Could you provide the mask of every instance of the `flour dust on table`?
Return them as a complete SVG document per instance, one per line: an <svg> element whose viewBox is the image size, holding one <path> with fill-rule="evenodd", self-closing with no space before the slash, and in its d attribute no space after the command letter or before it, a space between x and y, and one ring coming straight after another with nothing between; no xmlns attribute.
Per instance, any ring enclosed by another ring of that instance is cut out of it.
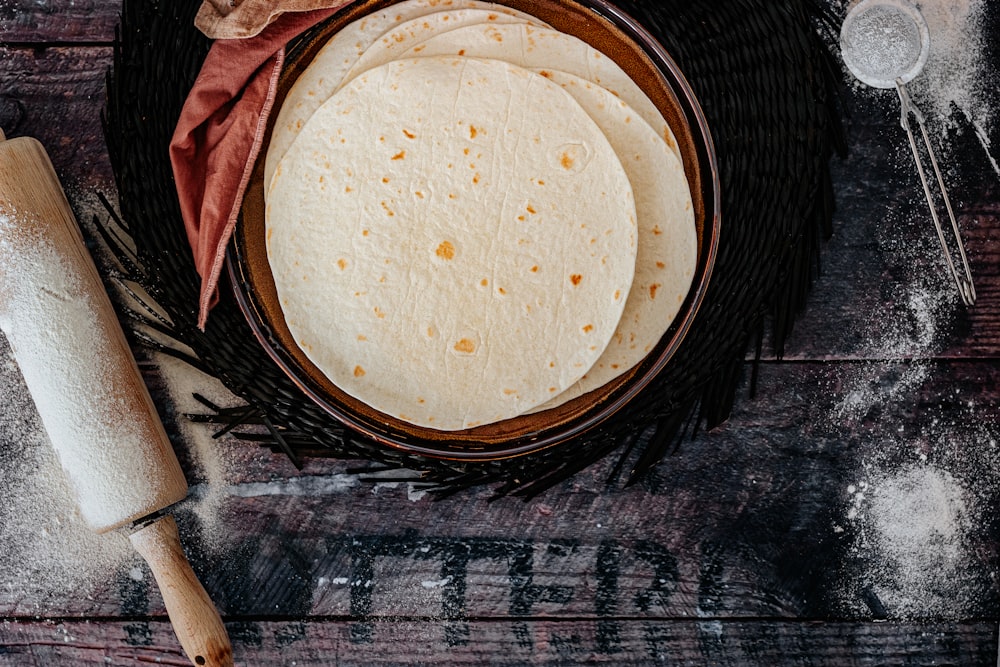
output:
<svg viewBox="0 0 1000 667"><path fill-rule="evenodd" d="M1000 177L1000 152L991 139L995 113L991 98L997 74L995 67L989 61L989 34L995 18L991 16L988 0L923 0L915 3L928 26L930 41L927 61L921 72L907 85L910 95L924 114L935 141L947 141L949 134L961 130L962 124L967 123L974 131L988 158L991 167ZM883 99L895 104L895 92L869 88L847 74L845 80L854 82L855 92L869 99ZM856 3L845 2L845 11Z"/></svg>
<svg viewBox="0 0 1000 667"><path fill-rule="evenodd" d="M92 531L83 520L75 500L5 340L0 335L0 402L4 407L0 420L0 441L7 444L0 452L0 606L9 611L39 611L20 608L24 600L30 600L34 608L41 600L50 601L53 609L59 609L62 601L95 594L115 579L122 571L138 564L138 558L125 536L116 532L100 535Z"/></svg>
<svg viewBox="0 0 1000 667"><path fill-rule="evenodd" d="M981 547L991 524L998 484L991 473L1000 463L997 426L980 426L967 430L946 423L939 437L917 445L887 439L867 454L857 478L844 489L843 521L833 529L848 536L850 546L838 596L843 609L852 615L895 619L938 618L961 619L983 604L983 597L990 594L996 574L988 565L988 556Z"/></svg>

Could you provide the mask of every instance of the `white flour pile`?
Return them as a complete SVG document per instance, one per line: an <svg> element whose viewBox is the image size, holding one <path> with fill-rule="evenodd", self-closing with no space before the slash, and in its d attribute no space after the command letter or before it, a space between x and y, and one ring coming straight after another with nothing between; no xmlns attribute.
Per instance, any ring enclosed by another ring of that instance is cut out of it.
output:
<svg viewBox="0 0 1000 667"><path fill-rule="evenodd" d="M965 427L963 414L955 423L934 422L941 435L916 447L886 439L865 457L858 478L845 489L844 522L833 530L850 533L850 561L842 573L842 589L837 593L847 613L867 617L880 610L892 619L937 618L961 619L974 612L981 600L984 571L988 569L989 549L980 529L991 521L989 513L998 490L994 472L1000 463L1000 448L996 425ZM878 602L873 609L871 595Z"/></svg>
<svg viewBox="0 0 1000 667"><path fill-rule="evenodd" d="M871 565L858 579L856 584L874 594L890 618L916 618L934 616L960 617L969 600L967 590L963 591L963 582L968 581L968 561L964 536L970 528L971 510L968 495L957 480L949 473L929 465L905 467L894 473L882 471L870 480L848 488L851 507L849 513L858 530L853 553Z"/></svg>

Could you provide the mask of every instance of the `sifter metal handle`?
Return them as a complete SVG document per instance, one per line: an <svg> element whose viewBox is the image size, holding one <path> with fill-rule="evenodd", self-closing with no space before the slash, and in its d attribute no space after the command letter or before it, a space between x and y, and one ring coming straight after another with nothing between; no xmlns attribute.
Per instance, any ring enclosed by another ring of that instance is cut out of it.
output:
<svg viewBox="0 0 1000 667"><path fill-rule="evenodd" d="M901 124L907 134L914 160L947 265L954 279L963 302L967 306L974 305L976 298L975 288L963 241L950 201L937 160L928 136L923 115L910 98L901 79L897 78L895 84L901 103ZM950 251L929 181L926 176L917 141L909 120L910 114L914 117L920 130L924 149L935 174L937 186L949 219L964 275L960 274Z"/></svg>

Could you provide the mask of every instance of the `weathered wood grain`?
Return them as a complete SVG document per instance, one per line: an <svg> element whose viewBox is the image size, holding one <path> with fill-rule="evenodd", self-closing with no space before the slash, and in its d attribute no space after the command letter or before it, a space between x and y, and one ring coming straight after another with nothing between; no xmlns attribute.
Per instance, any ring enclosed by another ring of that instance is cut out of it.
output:
<svg viewBox="0 0 1000 667"><path fill-rule="evenodd" d="M35 43L110 42L113 38L121 6L120 0L8 0L0 4L0 44L19 43Z"/></svg>
<svg viewBox="0 0 1000 667"><path fill-rule="evenodd" d="M958 129L944 137L934 134L959 224L963 232L978 293L977 305L967 310L961 303L944 260L898 116L898 104L891 94L873 106L870 91L864 103L854 100L848 131L851 139L850 154L844 159L832 159L837 205L833 237L823 248L822 271L816 281L806 311L797 323L786 348L786 359L898 358L902 357L997 358L1000 354L1000 208L1000 177L991 164L1000 158L1000 131L994 140L992 157L976 138L976 131L960 113L951 120Z"/></svg>
<svg viewBox="0 0 1000 667"><path fill-rule="evenodd" d="M996 664L997 629L993 623L888 624L884 623L820 624L699 619L650 622L625 619L611 628L598 622L583 620L553 621L534 619L517 622L483 619L470 623L466 642L447 641L444 623L421 623L401 619L382 621L368 639L359 639L350 623L331 619L312 621L229 621L236 663L257 667L408 666L436 665L446 667L491 665L502 667L525 665L690 665L786 667L866 667L876 665L958 665L972 667ZM5 622L0 628L0 665L7 667L81 667L154 663L181 667L188 664L178 650L168 625L158 618L108 622L36 621ZM613 647L605 643L612 632L618 641Z"/></svg>
<svg viewBox="0 0 1000 667"><path fill-rule="evenodd" d="M107 47L66 47L38 49L0 47L0 127L9 138L17 136L34 136L44 145L73 205L89 201L95 188L109 192L112 187L111 173L100 123L100 111L104 103L105 75L111 61L111 49Z"/></svg>
<svg viewBox="0 0 1000 667"><path fill-rule="evenodd" d="M913 608L895 606L893 600L929 600L919 615L933 618L1000 617L997 490L1000 486L1000 438L1000 365L943 361L917 370L905 392L864 394L870 387L894 386L912 365L860 363L766 364L760 385L783 388L761 399L741 401L731 422L685 444L638 486L607 485L610 460L528 504L513 498L490 503L490 489L477 489L437 503L402 485L370 485L343 473L353 464L313 460L300 475L282 457L265 457L234 471L213 514L225 529L207 525L198 517L199 495L209 493L196 474L191 476L196 496L178 511L193 566L224 613L237 616L350 617L363 626L375 618L444 616L462 624L477 617L624 618L656 619L673 617L857 619L909 617ZM886 559L863 544L867 524L850 516L854 505L850 487L921 469L943 470L964 488L967 524L962 529L960 558L948 563L956 580L951 598L936 597L885 575ZM0 587L0 616L32 616L39 612L88 617L141 616L161 612L163 604L148 579L137 581L126 568L84 598ZM881 604L870 599L870 586L881 586L889 596Z"/></svg>

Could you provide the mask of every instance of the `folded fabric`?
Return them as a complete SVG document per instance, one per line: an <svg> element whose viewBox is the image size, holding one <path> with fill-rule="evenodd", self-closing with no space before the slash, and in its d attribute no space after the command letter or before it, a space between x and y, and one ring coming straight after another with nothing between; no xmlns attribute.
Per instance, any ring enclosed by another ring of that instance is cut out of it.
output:
<svg viewBox="0 0 1000 667"><path fill-rule="evenodd" d="M183 220L201 280L198 326L204 329L210 309L218 299L217 288L227 244L235 226L244 192L262 143L268 117L273 105L279 77L284 60L284 47L292 38L331 15L347 2L341 1L336 6L307 12L283 13L253 38L217 40L212 46L182 110L169 150Z"/></svg>
<svg viewBox="0 0 1000 667"><path fill-rule="evenodd" d="M241 39L255 36L282 14L292 12L302 12L344 5L344 0L204 0L195 18L195 26L211 39Z"/></svg>

